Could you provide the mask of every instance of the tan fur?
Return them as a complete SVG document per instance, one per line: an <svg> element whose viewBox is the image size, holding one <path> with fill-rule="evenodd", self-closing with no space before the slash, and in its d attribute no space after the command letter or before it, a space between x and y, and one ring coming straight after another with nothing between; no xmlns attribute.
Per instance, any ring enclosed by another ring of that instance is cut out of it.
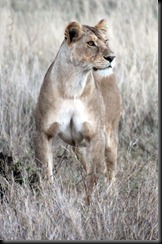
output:
<svg viewBox="0 0 162 244"><path fill-rule="evenodd" d="M86 146L86 157L82 161L87 174L86 181L86 201L89 203L94 184L96 183L100 174L104 172L107 180L111 180L115 166L117 157L118 129L120 110L120 97L118 88L112 70L111 66L115 60L111 61L114 55L110 49L107 42L107 24L105 20L101 20L95 27L91 27L74 22L69 23L65 30L65 38L55 59L46 73L39 96L35 114L36 128L36 136L35 141L36 157L38 165L44 167L44 176L52 180L53 178L53 170L52 138L57 135L65 142L75 147L82 145Z"/></svg>

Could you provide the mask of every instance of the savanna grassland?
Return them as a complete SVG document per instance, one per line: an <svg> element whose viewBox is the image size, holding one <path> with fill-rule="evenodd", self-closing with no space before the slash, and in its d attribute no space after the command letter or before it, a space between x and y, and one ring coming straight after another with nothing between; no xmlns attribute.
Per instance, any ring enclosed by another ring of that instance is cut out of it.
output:
<svg viewBox="0 0 162 244"><path fill-rule="evenodd" d="M158 106L158 2L154 0L71 0L0 0L0 239L5 240L158 240ZM122 106L119 134L118 161L116 175L116 181L110 185L106 185L102 176L94 190L90 207L85 207L83 199L83 193L85 181L80 163L72 152L70 147L62 143L56 138L53 145L54 149L55 178L54 184L50 186L45 182L41 182L41 187L36 183L39 173L35 164L33 139L35 134L35 127L33 115L37 98L45 73L52 62L64 37L64 28L69 22L74 20L79 21L83 24L94 25L102 18L107 18L109 26L109 42L117 57L116 62L115 72L121 94Z"/></svg>

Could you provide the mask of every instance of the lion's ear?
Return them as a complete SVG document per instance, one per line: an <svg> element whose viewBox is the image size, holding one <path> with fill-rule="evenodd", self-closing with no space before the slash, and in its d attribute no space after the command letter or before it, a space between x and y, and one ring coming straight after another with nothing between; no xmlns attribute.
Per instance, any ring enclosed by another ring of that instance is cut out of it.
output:
<svg viewBox="0 0 162 244"><path fill-rule="evenodd" d="M108 30L108 25L106 20L104 19L102 19L102 21L101 19L95 27L100 30L106 34Z"/></svg>
<svg viewBox="0 0 162 244"><path fill-rule="evenodd" d="M82 25L76 22L72 22L70 23L69 23L65 30L65 39L67 40L68 44L77 40L81 37L82 33Z"/></svg>

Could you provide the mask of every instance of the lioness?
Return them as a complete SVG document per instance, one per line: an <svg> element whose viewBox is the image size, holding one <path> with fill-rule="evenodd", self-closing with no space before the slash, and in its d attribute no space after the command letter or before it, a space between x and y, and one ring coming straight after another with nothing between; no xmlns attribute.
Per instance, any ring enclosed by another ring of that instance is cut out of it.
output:
<svg viewBox="0 0 162 244"><path fill-rule="evenodd" d="M106 20L102 20L94 27L93 27L74 22L69 23L65 30L65 39L64 39L54 61L49 68L45 76L40 92L36 109L35 117L36 125L36 135L35 142L36 158L38 165L44 165L44 175L53 181L53 166L52 143L52 138L57 135L65 142L75 147L82 146L86 146L86 159L81 160L86 171L87 176L86 179L86 201L89 203L94 184L96 183L99 176L103 171L103 165L105 177L109 180L111 180L116 162L117 156L118 128L120 112L120 97L119 92L113 72L115 57L108 44L107 33L107 25Z"/></svg>

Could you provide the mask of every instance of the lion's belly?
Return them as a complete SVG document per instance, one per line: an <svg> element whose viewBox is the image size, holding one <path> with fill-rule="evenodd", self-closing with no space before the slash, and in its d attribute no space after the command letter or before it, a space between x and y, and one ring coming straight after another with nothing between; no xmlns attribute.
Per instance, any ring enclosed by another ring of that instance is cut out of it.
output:
<svg viewBox="0 0 162 244"><path fill-rule="evenodd" d="M86 109L85 105L78 99L73 99L75 100L69 99L65 100L64 100L60 107L60 109L55 119L55 120L59 125L59 137L67 143L71 144L73 145L82 143L84 138L83 139L82 130L82 126L84 122L88 122L93 126Z"/></svg>

